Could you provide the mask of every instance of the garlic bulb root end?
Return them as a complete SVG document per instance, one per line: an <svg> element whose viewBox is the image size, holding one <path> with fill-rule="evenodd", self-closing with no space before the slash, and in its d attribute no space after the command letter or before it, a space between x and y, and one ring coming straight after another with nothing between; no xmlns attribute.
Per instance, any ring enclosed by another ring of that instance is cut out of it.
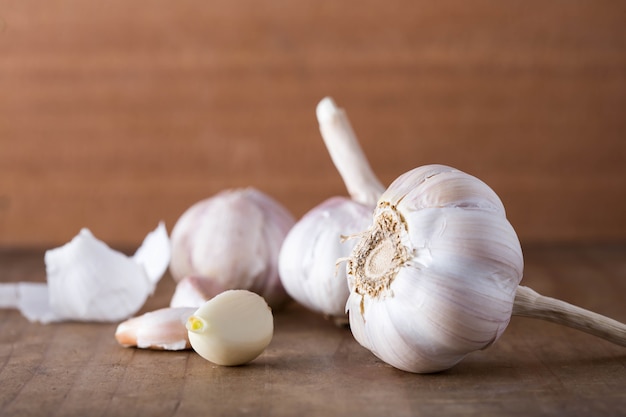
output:
<svg viewBox="0 0 626 417"><path fill-rule="evenodd" d="M347 261L348 275L353 280L352 285L357 293L363 295L367 294L371 297L378 297L386 293L399 269L411 258L412 250L403 244L402 236L406 231L400 215L391 207L387 207L375 217L374 223L367 236L356 245L351 258Z"/></svg>

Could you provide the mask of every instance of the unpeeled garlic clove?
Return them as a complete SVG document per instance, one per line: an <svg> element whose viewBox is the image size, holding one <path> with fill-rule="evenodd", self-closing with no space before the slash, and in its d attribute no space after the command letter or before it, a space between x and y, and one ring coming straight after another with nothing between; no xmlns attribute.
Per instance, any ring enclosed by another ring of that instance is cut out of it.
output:
<svg viewBox="0 0 626 417"><path fill-rule="evenodd" d="M186 308L165 308L146 313L140 316L134 317L119 324L115 333L115 337L119 344L125 347L135 347L147 349L164 350L182 350L190 348L190 346L185 325L188 319L196 310L195 308Z"/></svg>
<svg viewBox="0 0 626 417"><path fill-rule="evenodd" d="M229 366L243 365L257 358L266 348L272 340L273 332L273 316L270 308L262 297L255 293L245 290L228 290L209 300L189 317L186 324L189 340L194 350L205 359L218 365Z"/></svg>
<svg viewBox="0 0 626 417"><path fill-rule="evenodd" d="M371 223L371 216L377 200L384 189L372 171L343 109L338 108L329 96L319 102L316 110L320 131L328 151L351 197L333 197L321 203L306 213L289 232L282 246L279 258L279 271L283 285L290 296L308 308L312 310L330 317L338 324L343 324L346 318L345 307L349 292L346 281L345 271L336 267L337 260L348 256L355 244L355 240L347 240L342 238L364 231Z"/></svg>
<svg viewBox="0 0 626 417"><path fill-rule="evenodd" d="M285 208L269 196L253 188L227 190L195 204L183 213L174 227L171 235L172 255L170 270L174 280L179 281L188 276L200 277L214 283L213 287L223 289L245 289L255 292L264 297L273 308L279 308L289 299L283 287L278 274L278 255L282 242L295 220Z"/></svg>

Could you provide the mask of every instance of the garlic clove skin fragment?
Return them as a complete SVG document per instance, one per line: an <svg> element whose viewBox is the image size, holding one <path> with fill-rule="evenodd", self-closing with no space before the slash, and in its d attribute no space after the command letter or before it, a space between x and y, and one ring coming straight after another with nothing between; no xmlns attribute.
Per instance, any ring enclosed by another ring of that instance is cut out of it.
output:
<svg viewBox="0 0 626 417"><path fill-rule="evenodd" d="M372 208L345 197L332 197L309 211L299 220L286 237L279 256L279 272L284 287L290 296L310 310L332 317L345 317L345 306L349 293L345 268L340 268L337 261L348 256L356 243L356 239L342 241L342 237L358 233L367 229L371 222Z"/></svg>
<svg viewBox="0 0 626 417"><path fill-rule="evenodd" d="M266 299L273 308L279 308L289 300L278 275L278 257L281 245L287 233L296 221L284 207L267 195L253 188L226 190L195 204L185 211L174 226L171 236L172 256L170 267L171 274L177 282L188 276L200 277L213 282L212 286L221 289L246 289L257 293ZM217 294L206 294L211 297Z"/></svg>
<svg viewBox="0 0 626 417"><path fill-rule="evenodd" d="M115 333L115 337L119 344L125 347L134 347L146 349L161 350L180 350L189 349L191 346L188 339L187 330L185 325L188 319L196 310L195 308L163 308L127 320L119 324Z"/></svg>
<svg viewBox="0 0 626 417"><path fill-rule="evenodd" d="M441 371L452 367L471 352L487 347L499 338L509 323L516 291L523 274L523 258L520 243L514 230L506 218L504 207L495 192L478 179L455 169L439 165L428 165L408 172L392 183L379 200L370 230L356 245L347 264L348 281L351 292L346 307L349 311L350 327L356 340L390 365L409 372L425 373Z"/></svg>
<svg viewBox="0 0 626 417"><path fill-rule="evenodd" d="M189 340L194 350L205 359L218 365L227 366L236 366L245 364L257 358L266 348L272 340L273 332L273 317L271 309L262 297L255 293L245 290L228 290L209 300L189 317L186 324Z"/></svg>
<svg viewBox="0 0 626 417"><path fill-rule="evenodd" d="M33 320L45 322L68 320L103 322L113 322L125 319L136 313L143 305L164 273L170 259L169 242L164 223L160 223L158 227L145 238L135 256L131 257L112 249L94 236L88 229L84 228L69 242L62 246L46 251L44 259L46 264L47 284L50 311L40 316L39 312L32 316ZM30 317L34 310L28 306L27 300L23 300L22 304L30 312L24 314Z"/></svg>

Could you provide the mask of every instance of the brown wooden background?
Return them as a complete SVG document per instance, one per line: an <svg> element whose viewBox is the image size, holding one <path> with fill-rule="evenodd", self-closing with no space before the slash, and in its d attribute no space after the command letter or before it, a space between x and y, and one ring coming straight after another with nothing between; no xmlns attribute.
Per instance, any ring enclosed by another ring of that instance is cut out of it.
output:
<svg viewBox="0 0 626 417"><path fill-rule="evenodd" d="M384 184L417 165L436 162L452 165L482 178L500 194L522 241L626 241L626 2L613 0L505 1L442 1L400 0L345 2L320 0L286 1L111 0L104 2L76 0L33 1L1 0L0 5L0 246L48 246L65 242L85 226L111 245L135 246L162 219L170 228L187 206L224 188L252 185L270 193L298 216L330 195L346 193L320 139L314 110L319 99L330 94L347 111L373 166Z"/></svg>

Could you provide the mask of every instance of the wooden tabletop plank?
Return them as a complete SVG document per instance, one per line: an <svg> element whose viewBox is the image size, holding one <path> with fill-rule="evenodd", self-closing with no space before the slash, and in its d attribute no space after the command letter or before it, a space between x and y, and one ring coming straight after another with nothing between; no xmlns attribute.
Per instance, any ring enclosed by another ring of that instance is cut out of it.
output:
<svg viewBox="0 0 626 417"><path fill-rule="evenodd" d="M15 310L0 310L0 415L5 416L201 416L259 415L264 416L379 416L383 415L404 416L503 416L623 416L626 411L626 349L580 332L538 320L514 317L501 339L484 351L473 353L451 370L431 375L417 375L395 369L379 360L355 342L347 328L342 328L292 302L285 310L275 312L275 335L268 349L252 363L238 367L221 367L206 361L192 351L174 352L151 351L119 347L113 336L117 324L67 323L44 325L30 323ZM626 245L580 246L535 245L525 249L526 271L525 284L545 293L626 321L623 286L626 281ZM42 252L0 251L0 266L4 281L44 281ZM141 311L149 311L166 305L174 289L174 282L167 274Z"/></svg>

